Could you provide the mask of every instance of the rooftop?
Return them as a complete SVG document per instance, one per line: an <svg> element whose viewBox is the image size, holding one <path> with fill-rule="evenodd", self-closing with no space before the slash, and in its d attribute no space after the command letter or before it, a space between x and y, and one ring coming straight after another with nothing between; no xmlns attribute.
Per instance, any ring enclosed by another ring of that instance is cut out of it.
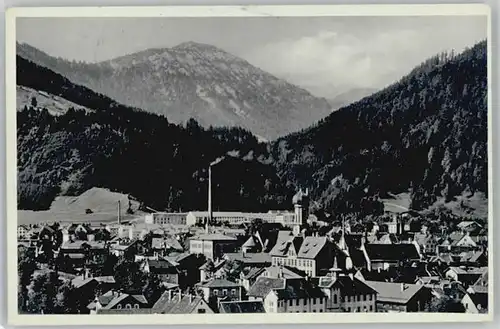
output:
<svg viewBox="0 0 500 329"><path fill-rule="evenodd" d="M229 301L227 302L221 302L219 307L220 313L266 313L262 301Z"/></svg>
<svg viewBox="0 0 500 329"><path fill-rule="evenodd" d="M377 300L383 302L396 303L401 304L405 304L409 302L424 286L423 285L400 283L383 282L377 281L365 281L366 284L373 289L378 293Z"/></svg>

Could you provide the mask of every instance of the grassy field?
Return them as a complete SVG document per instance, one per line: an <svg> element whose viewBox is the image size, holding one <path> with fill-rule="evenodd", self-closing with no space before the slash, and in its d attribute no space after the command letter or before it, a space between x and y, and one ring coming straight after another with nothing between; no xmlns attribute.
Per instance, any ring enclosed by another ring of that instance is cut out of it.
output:
<svg viewBox="0 0 500 329"><path fill-rule="evenodd" d="M92 188L79 196L73 197L62 196L55 199L49 210L45 211L18 210L18 225L22 224L27 225L48 222L59 222L63 223L76 222L103 223L108 223L117 221L118 213L118 201L120 201L121 209L121 217L122 221L130 221L140 217L144 217L144 213L138 211L139 203L135 201L130 200L130 207L135 214L126 214L129 207L129 199L127 195L113 192L100 188ZM92 212L87 214L87 208Z"/></svg>

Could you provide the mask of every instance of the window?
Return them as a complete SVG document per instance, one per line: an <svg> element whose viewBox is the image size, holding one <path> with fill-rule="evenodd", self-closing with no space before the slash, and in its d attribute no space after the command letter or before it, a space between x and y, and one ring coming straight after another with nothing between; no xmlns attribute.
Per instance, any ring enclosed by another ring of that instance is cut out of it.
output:
<svg viewBox="0 0 500 329"><path fill-rule="evenodd" d="M139 304L134 304L134 308L137 309L139 309Z"/></svg>
<svg viewBox="0 0 500 329"><path fill-rule="evenodd" d="M335 293L333 296L333 302L335 305L338 301L337 296Z"/></svg>
<svg viewBox="0 0 500 329"><path fill-rule="evenodd" d="M366 301L367 300L366 295L363 295L363 301Z"/></svg>
<svg viewBox="0 0 500 329"><path fill-rule="evenodd" d="M373 297L373 295L369 295L369 300L371 301Z"/></svg>
<svg viewBox="0 0 500 329"><path fill-rule="evenodd" d="M316 298L313 298L313 305L316 305Z"/></svg>
<svg viewBox="0 0 500 329"><path fill-rule="evenodd" d="M321 313L324 311L321 309L318 311Z"/></svg>
<svg viewBox="0 0 500 329"><path fill-rule="evenodd" d="M213 290L213 295L216 296L218 296L218 290L216 289Z"/></svg>
<svg viewBox="0 0 500 329"><path fill-rule="evenodd" d="M289 301L289 306L292 306L292 302L294 301L290 300Z"/></svg>
<svg viewBox="0 0 500 329"><path fill-rule="evenodd" d="M223 289L223 296L227 296L227 289Z"/></svg>
<svg viewBox="0 0 500 329"><path fill-rule="evenodd" d="M351 307L348 307L347 310L349 312L351 312Z"/></svg>
<svg viewBox="0 0 500 329"><path fill-rule="evenodd" d="M232 296L236 296L236 289L231 289L231 294Z"/></svg>
<svg viewBox="0 0 500 329"><path fill-rule="evenodd" d="M125 308L126 306L126 309L131 309L132 308L131 304L126 304Z"/></svg>
<svg viewBox="0 0 500 329"><path fill-rule="evenodd" d="M304 299L304 305L307 305L307 299Z"/></svg>
<svg viewBox="0 0 500 329"><path fill-rule="evenodd" d="M357 307L357 312L360 312L360 307Z"/></svg>
<svg viewBox="0 0 500 329"><path fill-rule="evenodd" d="M316 310L314 308L313 312L316 313Z"/></svg>
<svg viewBox="0 0 500 329"><path fill-rule="evenodd" d="M373 306L371 304L369 307L370 312L371 311L373 310Z"/></svg>
<svg viewBox="0 0 500 329"><path fill-rule="evenodd" d="M296 301L296 306L299 306L299 299L294 300Z"/></svg>
<svg viewBox="0 0 500 329"><path fill-rule="evenodd" d="M206 310L204 309L199 309L198 308L197 313L202 314L206 313Z"/></svg>
<svg viewBox="0 0 500 329"><path fill-rule="evenodd" d="M357 301L361 301L361 295L358 295L357 297Z"/></svg>
<svg viewBox="0 0 500 329"><path fill-rule="evenodd" d="M122 305L120 304L118 304L117 307L117 309L122 309Z"/></svg>

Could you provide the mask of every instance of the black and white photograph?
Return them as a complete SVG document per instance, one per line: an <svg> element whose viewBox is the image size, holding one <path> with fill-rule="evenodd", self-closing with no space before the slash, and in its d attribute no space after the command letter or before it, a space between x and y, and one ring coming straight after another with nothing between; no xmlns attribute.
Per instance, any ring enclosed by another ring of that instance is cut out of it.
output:
<svg viewBox="0 0 500 329"><path fill-rule="evenodd" d="M17 265L16 306L18 316L81 315L97 320L108 315L188 315L209 321L218 314L257 315L266 323L266 316L288 313L281 320L328 316L330 322L345 312L357 317L376 312L381 320L396 314L439 313L487 319L492 293L489 289L489 221L491 197L489 163L489 12L480 6L477 14L356 15L354 10L348 15L272 15L136 16L84 15L20 15L15 18L15 49L10 109L15 182L12 228L16 226Z"/></svg>

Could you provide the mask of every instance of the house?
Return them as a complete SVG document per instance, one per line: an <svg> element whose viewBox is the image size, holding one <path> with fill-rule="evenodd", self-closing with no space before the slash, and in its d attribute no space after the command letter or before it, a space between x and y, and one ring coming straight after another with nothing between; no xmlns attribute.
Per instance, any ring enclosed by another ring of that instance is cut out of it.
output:
<svg viewBox="0 0 500 329"><path fill-rule="evenodd" d="M259 233L257 231L256 233L250 236L241 247L242 252L246 254L247 253L258 253L263 252L265 248L264 243L261 238Z"/></svg>
<svg viewBox="0 0 500 329"><path fill-rule="evenodd" d="M135 309L148 308L149 304L145 297L142 295L129 294L113 290L111 290L98 297L92 302L87 306L91 311L91 313L95 313L102 309L118 309L116 310L125 309Z"/></svg>
<svg viewBox="0 0 500 329"><path fill-rule="evenodd" d="M466 313L477 314L484 313L488 313L488 295L487 291L485 292L479 292L473 291L475 292L465 294L463 298L461 299L461 303L464 307Z"/></svg>
<svg viewBox="0 0 500 329"><path fill-rule="evenodd" d="M272 264L276 266L282 265L287 266L294 267L305 272L308 276L316 276L333 265L334 251L334 246L326 237L310 236L304 238L299 236L291 236L288 234L283 234L269 254L272 256Z"/></svg>
<svg viewBox="0 0 500 329"><path fill-rule="evenodd" d="M457 229L458 229L463 232L476 233L480 231L483 227L484 226L475 221L462 221L457 225Z"/></svg>
<svg viewBox="0 0 500 329"><path fill-rule="evenodd" d="M179 284L180 271L178 270L176 266L169 261L165 259L159 259L157 260L145 259L141 265L141 270L146 273L150 273L155 275L159 277L162 282Z"/></svg>
<svg viewBox="0 0 500 329"><path fill-rule="evenodd" d="M170 224L173 225L186 225L187 221L187 213L176 213L160 212L156 212L158 213L153 213L145 215L145 220L143 221L147 224L166 225Z"/></svg>
<svg viewBox="0 0 500 329"><path fill-rule="evenodd" d="M488 267L468 267L466 266L454 267L453 266L448 268L445 272L445 277L455 281L459 282L466 287L473 284L488 271Z"/></svg>
<svg viewBox="0 0 500 329"><path fill-rule="evenodd" d="M209 259L215 260L214 259L222 257L226 253L234 252L236 245L237 239L231 236L222 234L210 233L212 234L202 234L197 236L190 239L189 244L189 252L192 254L201 254L205 255Z"/></svg>
<svg viewBox="0 0 500 329"><path fill-rule="evenodd" d="M118 257L123 257L132 259L137 251L137 240L133 241L126 239L122 240L121 240L117 243L110 244L109 250L111 254L113 254Z"/></svg>
<svg viewBox="0 0 500 329"><path fill-rule="evenodd" d="M369 271L378 270L386 270L392 267L400 266L404 263L414 262L418 262L422 259L419 253L418 248L414 243L401 243L399 244L366 244L364 247L366 252L367 262L367 267Z"/></svg>
<svg viewBox="0 0 500 329"><path fill-rule="evenodd" d="M479 248L477 244L471 236L469 232L453 232L448 237L441 241L441 242L437 247L437 253L450 252L458 253L464 251L475 250Z"/></svg>
<svg viewBox="0 0 500 329"><path fill-rule="evenodd" d="M196 295L176 293L171 290L167 290L169 291L164 292L160 298L155 303L152 308L151 313L156 314L213 314L214 312L202 297Z"/></svg>
<svg viewBox="0 0 500 329"><path fill-rule="evenodd" d="M419 245L421 253L424 254L428 255L435 254L438 243L438 237L429 233L416 233L414 236L414 241Z"/></svg>
<svg viewBox="0 0 500 329"><path fill-rule="evenodd" d="M17 239L20 240L25 240L30 239L29 232L30 232L30 228L26 225L18 225L17 228Z"/></svg>
<svg viewBox="0 0 500 329"><path fill-rule="evenodd" d="M303 279L292 279L278 278L260 277L250 288L248 292L249 300L254 301L261 301L263 302L266 313L303 313L307 312L318 313L322 313L326 311L326 306L327 300L326 296L321 289L310 281Z"/></svg>
<svg viewBox="0 0 500 329"><path fill-rule="evenodd" d="M326 312L376 312L376 308L377 292L361 280L351 275L339 275L335 272L319 278L318 286L320 287L327 297Z"/></svg>
<svg viewBox="0 0 500 329"><path fill-rule="evenodd" d="M264 305L263 305L262 301L227 301L219 303L219 313L265 313Z"/></svg>
<svg viewBox="0 0 500 329"><path fill-rule="evenodd" d="M203 292L203 298L211 304L217 305L220 298L225 301L232 300L241 300L242 292L242 288L239 284L225 279L219 278L198 285L199 289Z"/></svg>
<svg viewBox="0 0 500 329"><path fill-rule="evenodd" d="M365 281L365 283L377 292L377 312L420 312L425 310L432 297L430 290L422 285L402 283L385 282L375 281Z"/></svg>

